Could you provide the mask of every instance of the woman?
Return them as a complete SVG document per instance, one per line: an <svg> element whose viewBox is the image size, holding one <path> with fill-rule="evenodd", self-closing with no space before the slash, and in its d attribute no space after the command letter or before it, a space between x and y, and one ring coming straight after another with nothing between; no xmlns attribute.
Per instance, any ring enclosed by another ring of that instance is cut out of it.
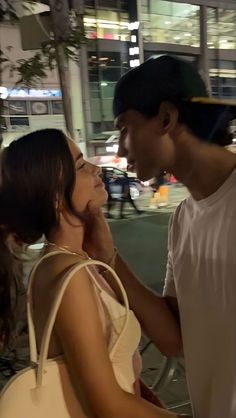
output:
<svg viewBox="0 0 236 418"><path fill-rule="evenodd" d="M100 169L86 161L77 146L60 131L52 129L48 129L29 134L12 143L2 151L1 167L0 208L1 238L6 260L5 272L1 271L1 280L8 296L7 305L3 306L2 317L6 324L2 326L2 333L6 341L9 334L10 324L7 320L9 310L9 286L14 277L14 267L10 258L9 237L13 237L19 245L32 244L44 236L46 240L44 249L34 272L32 294L34 318L38 348L41 341L43 329L58 285L72 267L92 256L113 266L116 256L111 236L107 230L106 241L96 243L93 225L94 214L99 212L101 228L108 228L101 214L101 208L107 197L100 175ZM64 355L76 393L86 416L100 418L142 418L160 418L177 416L157 407L139 397L136 383L140 370L137 349L141 333L139 323L130 310L126 332L112 356L110 354L121 328L121 323L125 313L119 288L115 294L102 276L107 273L92 267L89 273L85 268L75 273L64 295L57 317L50 345L49 357ZM4 292L0 304L4 302Z"/></svg>

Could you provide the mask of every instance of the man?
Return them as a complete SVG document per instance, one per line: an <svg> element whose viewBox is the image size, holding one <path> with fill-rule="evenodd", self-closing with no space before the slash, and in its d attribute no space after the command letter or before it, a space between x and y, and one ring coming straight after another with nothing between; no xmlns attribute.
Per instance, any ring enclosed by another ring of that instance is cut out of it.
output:
<svg viewBox="0 0 236 418"><path fill-rule="evenodd" d="M143 182L164 171L170 172L189 189L190 195L177 209L170 222L167 270L163 297L152 294L140 284L124 265L121 259L117 257L115 268L122 280L127 292L132 307L150 338L152 338L163 353L167 355L179 355L181 348L180 340L173 318L180 323L187 378L195 418L236 418L236 410L236 231L236 156L223 147L231 142L231 138L228 127L229 121L235 117L235 103L208 98L206 87L194 67L188 63L175 57L165 55L148 61L125 74L118 82L115 91L113 107L116 127L120 132L119 155L128 159L129 165Z"/></svg>

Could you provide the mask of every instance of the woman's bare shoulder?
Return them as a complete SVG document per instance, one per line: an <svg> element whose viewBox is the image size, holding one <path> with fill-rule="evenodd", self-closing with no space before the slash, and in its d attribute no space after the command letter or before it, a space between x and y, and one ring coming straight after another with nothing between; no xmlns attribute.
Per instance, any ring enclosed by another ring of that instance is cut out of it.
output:
<svg viewBox="0 0 236 418"><path fill-rule="evenodd" d="M53 286L53 283L57 283L65 277L72 267L82 263L85 260L75 254L65 253L61 252L61 253L52 254L52 255L42 260L36 269L34 276L34 284L41 281L41 284Z"/></svg>

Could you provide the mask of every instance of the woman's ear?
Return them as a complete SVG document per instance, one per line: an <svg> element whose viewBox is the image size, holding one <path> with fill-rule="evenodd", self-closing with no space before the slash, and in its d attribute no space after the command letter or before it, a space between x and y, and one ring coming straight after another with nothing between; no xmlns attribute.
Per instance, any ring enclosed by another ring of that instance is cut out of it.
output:
<svg viewBox="0 0 236 418"><path fill-rule="evenodd" d="M158 115L159 120L163 133L164 134L165 134L171 131L175 128L178 121L179 114L178 110L175 105L170 102L166 101L165 101L160 104Z"/></svg>

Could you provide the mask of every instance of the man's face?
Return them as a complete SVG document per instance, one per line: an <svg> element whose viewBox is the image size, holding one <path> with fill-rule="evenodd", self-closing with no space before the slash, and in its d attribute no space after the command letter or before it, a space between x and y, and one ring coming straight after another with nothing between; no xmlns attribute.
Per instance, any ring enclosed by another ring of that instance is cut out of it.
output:
<svg viewBox="0 0 236 418"><path fill-rule="evenodd" d="M118 156L126 157L128 161L129 169L135 171L138 177L143 181L148 180L157 175L162 171L167 169L171 155L169 155L172 147L170 147L170 139L168 135L164 134L161 128L161 122L158 118L158 115L152 118L148 118L138 111L130 110L118 116L115 121L115 126L120 132Z"/></svg>

